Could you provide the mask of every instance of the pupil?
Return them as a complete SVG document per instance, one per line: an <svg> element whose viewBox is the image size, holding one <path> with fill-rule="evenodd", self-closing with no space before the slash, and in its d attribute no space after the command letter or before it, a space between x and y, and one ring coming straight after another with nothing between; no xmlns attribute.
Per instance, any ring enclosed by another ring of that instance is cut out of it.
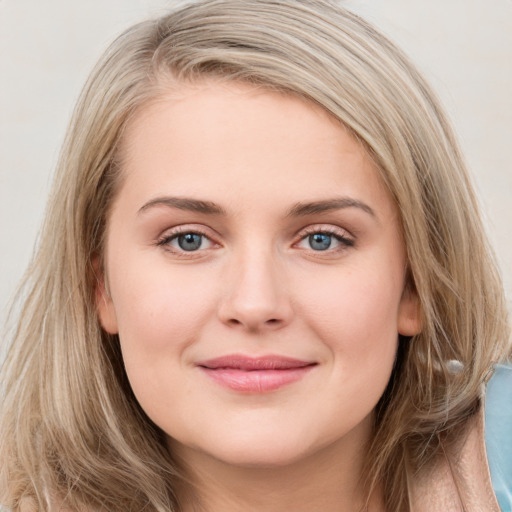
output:
<svg viewBox="0 0 512 512"><path fill-rule="evenodd" d="M193 233L188 233L178 237L178 243L181 249L188 251L193 251L198 249L201 245L202 239L202 235L197 234Z"/></svg>
<svg viewBox="0 0 512 512"><path fill-rule="evenodd" d="M332 236L324 233L317 233L309 236L309 242L312 249L320 251L326 250L330 247Z"/></svg>

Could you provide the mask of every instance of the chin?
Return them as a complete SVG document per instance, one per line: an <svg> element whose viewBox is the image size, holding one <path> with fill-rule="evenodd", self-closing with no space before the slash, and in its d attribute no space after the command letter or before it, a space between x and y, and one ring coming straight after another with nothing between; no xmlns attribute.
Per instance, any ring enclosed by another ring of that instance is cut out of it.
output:
<svg viewBox="0 0 512 512"><path fill-rule="evenodd" d="M326 445L330 444L327 437L309 437L302 430L292 427L285 429L280 429L275 426L271 429L269 425L268 429L260 428L256 431L240 431L236 433L231 431L229 436L222 435L211 439L207 442L195 447L200 451L219 461L229 465L248 468L277 468L292 465L322 450Z"/></svg>
<svg viewBox="0 0 512 512"><path fill-rule="evenodd" d="M274 444L263 446L248 443L244 446L240 446L228 448L219 453L212 455L217 459L232 466L254 469L266 469L284 467L291 465L307 457L308 454L303 447L287 446Z"/></svg>

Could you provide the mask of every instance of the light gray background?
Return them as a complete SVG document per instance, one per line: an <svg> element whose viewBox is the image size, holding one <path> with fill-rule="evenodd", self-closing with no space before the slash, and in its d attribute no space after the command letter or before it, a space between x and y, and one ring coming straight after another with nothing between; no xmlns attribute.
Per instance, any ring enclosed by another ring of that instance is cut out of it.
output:
<svg viewBox="0 0 512 512"><path fill-rule="evenodd" d="M136 21L164 12L166 6L175 5L174 0L0 0L0 319L5 314L8 301L29 260L43 215L53 169L71 110L89 70L109 41L123 29ZM344 3L374 23L405 49L431 81L441 97L455 125L472 172L492 241L496 248L504 277L510 311L512 300L512 0L349 0Z"/></svg>

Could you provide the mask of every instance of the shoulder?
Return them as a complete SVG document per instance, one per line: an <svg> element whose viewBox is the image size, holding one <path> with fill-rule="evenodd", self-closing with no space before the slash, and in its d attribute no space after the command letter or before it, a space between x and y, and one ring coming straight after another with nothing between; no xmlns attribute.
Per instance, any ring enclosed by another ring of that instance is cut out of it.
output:
<svg viewBox="0 0 512 512"><path fill-rule="evenodd" d="M411 486L412 511L417 512L428 512L440 510L444 512L458 512L462 510L466 512L501 512L491 481L484 439L484 411L481 407L477 414L471 417L461 435L459 442L442 452L433 464L422 470L416 476Z"/></svg>
<svg viewBox="0 0 512 512"><path fill-rule="evenodd" d="M502 510L512 510L512 365L497 365L495 372L487 386L485 408L485 439L492 482L498 500Z"/></svg>

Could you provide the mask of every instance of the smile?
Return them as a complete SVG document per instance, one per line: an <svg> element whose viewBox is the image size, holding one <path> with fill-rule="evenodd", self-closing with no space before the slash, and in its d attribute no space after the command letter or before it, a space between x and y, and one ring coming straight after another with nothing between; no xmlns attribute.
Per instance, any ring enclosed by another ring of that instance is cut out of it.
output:
<svg viewBox="0 0 512 512"><path fill-rule="evenodd" d="M318 363L273 355L254 358L241 355L230 355L197 363L197 367L217 383L236 391L250 393L263 393L273 391L286 385L300 380Z"/></svg>

